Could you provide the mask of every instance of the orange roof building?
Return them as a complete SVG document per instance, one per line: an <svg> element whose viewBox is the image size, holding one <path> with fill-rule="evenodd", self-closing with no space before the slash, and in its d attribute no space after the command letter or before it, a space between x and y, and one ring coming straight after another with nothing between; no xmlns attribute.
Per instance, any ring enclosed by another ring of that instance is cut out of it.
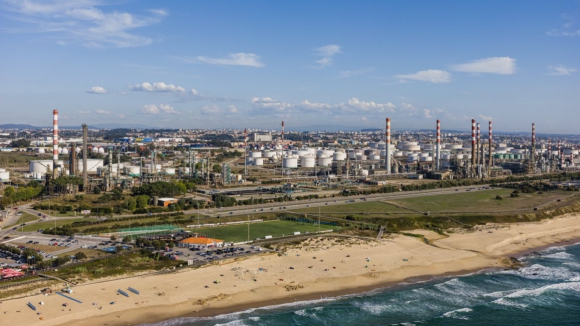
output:
<svg viewBox="0 0 580 326"><path fill-rule="evenodd" d="M222 247L224 243L224 241L222 240L210 238L203 238L191 237L180 241L179 243L179 247L188 248L199 248L204 249L218 247Z"/></svg>

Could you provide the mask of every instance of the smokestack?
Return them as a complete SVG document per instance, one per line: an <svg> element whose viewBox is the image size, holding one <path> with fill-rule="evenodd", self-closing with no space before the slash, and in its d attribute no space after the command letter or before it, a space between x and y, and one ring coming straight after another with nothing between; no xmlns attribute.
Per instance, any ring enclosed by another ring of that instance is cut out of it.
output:
<svg viewBox="0 0 580 326"><path fill-rule="evenodd" d="M491 176L492 158L492 121L489 121L489 133L488 137L489 137L488 160L489 164L488 171L490 178Z"/></svg>
<svg viewBox="0 0 580 326"><path fill-rule="evenodd" d="M281 134L282 144L284 141L284 122L283 120L281 124L282 130Z"/></svg>
<svg viewBox="0 0 580 326"><path fill-rule="evenodd" d="M53 178L57 178L58 157L58 110L54 110L53 113Z"/></svg>
<svg viewBox="0 0 580 326"><path fill-rule="evenodd" d="M71 146L70 159L69 170L69 174L75 176L76 176L77 172L76 168L77 168L76 149L76 143L72 143Z"/></svg>
<svg viewBox="0 0 580 326"><path fill-rule="evenodd" d="M535 123L532 123L532 135L531 154L531 159L533 164L535 164L535 156L536 138L535 127Z"/></svg>
<svg viewBox="0 0 580 326"><path fill-rule="evenodd" d="M550 155L552 155L551 151L552 153L551 144L551 140L548 140L547 151L547 159L550 160L552 156Z"/></svg>
<svg viewBox="0 0 580 326"><path fill-rule="evenodd" d="M482 158L480 158L481 137L480 128L480 123L477 123L477 137L476 142L477 140L476 147L476 163L479 165L481 161L482 163Z"/></svg>
<svg viewBox="0 0 580 326"><path fill-rule="evenodd" d="M472 119L472 132L471 136L472 146L472 156L471 160L472 168L475 168L476 160L476 136L475 132L476 124L475 119Z"/></svg>
<svg viewBox="0 0 580 326"><path fill-rule="evenodd" d="M116 178L117 176L117 183L120 178L120 157L121 159L120 148L119 151L117 154L117 173Z"/></svg>
<svg viewBox="0 0 580 326"><path fill-rule="evenodd" d="M244 175L247 175L247 139L247 128L245 128L244 131Z"/></svg>
<svg viewBox="0 0 580 326"><path fill-rule="evenodd" d="M561 161L560 164L562 163L561 157L562 159L561 148L561 142L562 141L558 140L558 144L557 148L558 154L558 159Z"/></svg>
<svg viewBox="0 0 580 326"><path fill-rule="evenodd" d="M385 168L388 174L392 173L391 172L391 156L390 149L391 139L390 118L386 118L386 145L385 164Z"/></svg>
<svg viewBox="0 0 580 326"><path fill-rule="evenodd" d="M82 124L83 134L83 190L87 192L88 186L88 173L87 169L88 165L87 159L88 161L88 128L86 124Z"/></svg>
<svg viewBox="0 0 580 326"><path fill-rule="evenodd" d="M441 148L440 141L440 120L437 120L436 129L436 169L439 170L440 170L440 146Z"/></svg>

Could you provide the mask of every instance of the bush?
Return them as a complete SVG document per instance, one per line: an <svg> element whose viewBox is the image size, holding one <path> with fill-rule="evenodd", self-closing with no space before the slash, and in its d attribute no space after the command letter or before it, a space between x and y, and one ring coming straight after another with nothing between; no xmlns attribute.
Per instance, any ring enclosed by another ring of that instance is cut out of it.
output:
<svg viewBox="0 0 580 326"><path fill-rule="evenodd" d="M501 196L497 195L495 199L498 200L502 200L503 198Z"/></svg>
<svg viewBox="0 0 580 326"><path fill-rule="evenodd" d="M87 258L86 254L82 252L79 252L74 255L77 260L80 260L87 259Z"/></svg>

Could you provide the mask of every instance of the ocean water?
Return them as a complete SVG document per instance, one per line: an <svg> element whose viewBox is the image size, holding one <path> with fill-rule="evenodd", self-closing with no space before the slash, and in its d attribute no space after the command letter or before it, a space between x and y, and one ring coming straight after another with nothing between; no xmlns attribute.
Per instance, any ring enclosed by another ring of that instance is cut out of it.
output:
<svg viewBox="0 0 580 326"><path fill-rule="evenodd" d="M512 326L527 325L580 325L580 244L566 247L554 247L541 251L539 255L530 255L522 259L527 265L519 270L485 271L465 276L444 278L415 284L405 284L361 294L279 305L205 318L177 318L149 325L153 326L262 325L446 325L507 325Z"/></svg>

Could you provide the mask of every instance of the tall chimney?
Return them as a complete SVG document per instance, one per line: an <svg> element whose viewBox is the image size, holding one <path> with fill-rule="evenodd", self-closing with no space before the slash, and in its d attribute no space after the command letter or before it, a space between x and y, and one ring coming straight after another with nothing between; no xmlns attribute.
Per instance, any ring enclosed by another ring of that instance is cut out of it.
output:
<svg viewBox="0 0 580 326"><path fill-rule="evenodd" d="M472 169L475 169L476 159L476 136L475 132L476 124L475 119L472 119L472 132L471 136L472 146L472 154L471 161Z"/></svg>
<svg viewBox="0 0 580 326"><path fill-rule="evenodd" d="M489 176L491 177L492 158L492 121L489 121L489 138L488 159L489 167L488 165Z"/></svg>
<svg viewBox="0 0 580 326"><path fill-rule="evenodd" d="M58 138L58 110L54 110L53 113L53 178L57 178L58 158L58 143L59 145Z"/></svg>
<svg viewBox="0 0 580 326"><path fill-rule="evenodd" d="M77 173L76 168L78 164L77 162L76 155L76 143L72 143L71 146L70 159L69 170L69 174L75 176L76 176Z"/></svg>
<svg viewBox="0 0 580 326"><path fill-rule="evenodd" d="M284 143L284 121L282 121L281 126L282 127L281 136L282 143Z"/></svg>
<svg viewBox="0 0 580 326"><path fill-rule="evenodd" d="M385 168L388 174L392 173L391 172L391 156L390 149L391 139L390 118L386 118L386 143L385 164Z"/></svg>
<svg viewBox="0 0 580 326"><path fill-rule="evenodd" d="M531 163L532 171L530 172L534 173L535 169L535 158L536 142L535 123L532 123L532 139L530 155L531 155Z"/></svg>
<svg viewBox="0 0 580 326"><path fill-rule="evenodd" d="M83 189L85 192L88 188L88 170L87 172L88 164L88 128L86 124L82 124L83 136Z"/></svg>
<svg viewBox="0 0 580 326"><path fill-rule="evenodd" d="M244 175L247 175L247 150L248 152L247 143L247 128L245 128L244 131Z"/></svg>
<svg viewBox="0 0 580 326"><path fill-rule="evenodd" d="M436 129L436 169L439 170L440 170L440 146L441 148L440 139L440 120L437 120Z"/></svg>
<svg viewBox="0 0 580 326"><path fill-rule="evenodd" d="M547 159L550 160L551 160L552 151L551 146L552 148L551 144L551 140L548 140L547 151Z"/></svg>
<svg viewBox="0 0 580 326"><path fill-rule="evenodd" d="M481 138L480 135L481 135L480 130L480 123L477 123L477 127L476 152L476 162L478 166L482 160L480 157Z"/></svg>
<svg viewBox="0 0 580 326"><path fill-rule="evenodd" d="M557 148L558 154L558 158L561 162L559 163L562 163L561 157L562 159L561 148L561 140L558 140L558 144Z"/></svg>

